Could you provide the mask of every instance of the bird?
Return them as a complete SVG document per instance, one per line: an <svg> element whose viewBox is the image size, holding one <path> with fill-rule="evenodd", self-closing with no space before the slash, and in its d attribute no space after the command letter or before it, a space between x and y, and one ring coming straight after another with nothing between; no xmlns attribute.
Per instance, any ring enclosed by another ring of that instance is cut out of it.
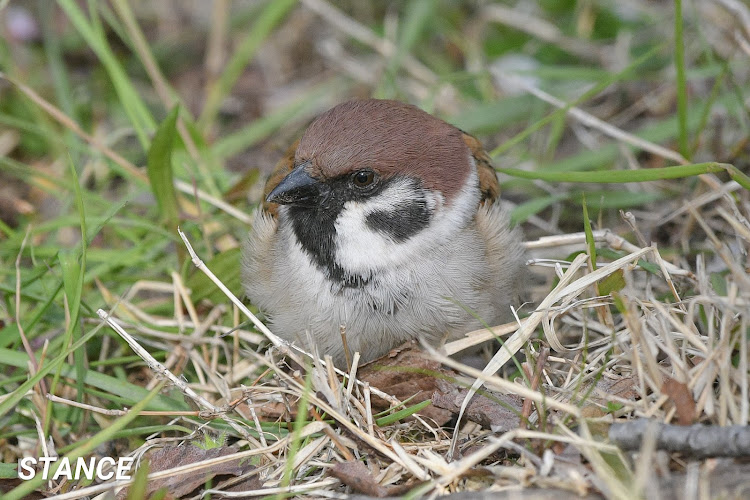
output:
<svg viewBox="0 0 750 500"><path fill-rule="evenodd" d="M317 352L319 356L330 355L337 367L347 368L349 356L359 351L362 363L380 358L394 348L413 339L435 346L473 330L512 319L510 307L524 292L525 262L521 230L511 227L508 210L500 204L498 179L489 156L475 137L411 104L393 100L361 99L340 103L316 118L276 165L264 188L264 201L255 214L242 250L241 279L247 297L265 316L272 331L286 341Z"/></svg>

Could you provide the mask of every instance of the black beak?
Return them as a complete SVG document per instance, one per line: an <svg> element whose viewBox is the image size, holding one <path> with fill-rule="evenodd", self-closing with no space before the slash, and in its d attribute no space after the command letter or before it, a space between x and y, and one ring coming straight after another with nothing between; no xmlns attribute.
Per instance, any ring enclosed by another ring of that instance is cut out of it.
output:
<svg viewBox="0 0 750 500"><path fill-rule="evenodd" d="M297 166L285 177L281 181L269 194L266 199L267 202L273 203L311 207L316 205L321 192L322 183L309 175L305 168L310 164L306 162Z"/></svg>

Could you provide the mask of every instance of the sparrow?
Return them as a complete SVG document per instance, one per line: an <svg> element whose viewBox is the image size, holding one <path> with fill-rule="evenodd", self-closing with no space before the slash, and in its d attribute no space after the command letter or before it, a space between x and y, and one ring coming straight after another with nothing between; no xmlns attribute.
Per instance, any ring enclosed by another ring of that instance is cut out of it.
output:
<svg viewBox="0 0 750 500"><path fill-rule="evenodd" d="M288 341L331 357L337 366L345 368L348 353L360 352L362 363L379 358L397 346L416 338L434 345L457 338L470 331L511 319L510 304L517 299L525 278L524 253L520 230L511 228L508 213L499 203L499 184L489 156L476 138L412 105L392 100L366 99L341 103L316 118L276 166L265 187L265 202L255 213L253 225L243 248L242 281L247 297L265 314L272 331Z"/></svg>

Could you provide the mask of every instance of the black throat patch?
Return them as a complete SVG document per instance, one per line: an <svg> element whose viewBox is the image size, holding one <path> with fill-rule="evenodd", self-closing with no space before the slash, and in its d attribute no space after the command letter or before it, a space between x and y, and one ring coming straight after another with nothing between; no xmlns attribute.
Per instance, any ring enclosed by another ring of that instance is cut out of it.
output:
<svg viewBox="0 0 750 500"><path fill-rule="evenodd" d="M293 231L305 251L333 283L346 288L357 288L366 285L372 277L349 272L336 263L336 231L335 224L347 201L358 201L363 202L379 195L393 182L404 182L404 178L383 179L375 188L366 193L360 192L350 186L348 177L327 180L327 188L318 203L313 207L289 206L287 212L292 224ZM368 227L390 238L396 242L404 242L424 229L430 222L431 214L421 183L415 179L409 179L409 187L416 195L410 199L401 200L389 211L375 211L367 215L365 222Z"/></svg>

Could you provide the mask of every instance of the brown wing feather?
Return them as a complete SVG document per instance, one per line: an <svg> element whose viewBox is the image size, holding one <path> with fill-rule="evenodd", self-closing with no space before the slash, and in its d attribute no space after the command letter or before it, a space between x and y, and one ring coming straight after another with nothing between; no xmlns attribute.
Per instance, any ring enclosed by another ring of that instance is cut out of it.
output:
<svg viewBox="0 0 750 500"><path fill-rule="evenodd" d="M268 195L294 167L294 162L295 154L300 140L297 140L289 147L282 158L278 161L273 170L265 185L263 195L263 210L276 217L278 209L278 204L265 201Z"/></svg>
<svg viewBox="0 0 750 500"><path fill-rule="evenodd" d="M481 203L487 202L492 203L499 197L500 191L499 182L490 157L476 138L462 131L464 141L469 148L477 166L481 196Z"/></svg>

